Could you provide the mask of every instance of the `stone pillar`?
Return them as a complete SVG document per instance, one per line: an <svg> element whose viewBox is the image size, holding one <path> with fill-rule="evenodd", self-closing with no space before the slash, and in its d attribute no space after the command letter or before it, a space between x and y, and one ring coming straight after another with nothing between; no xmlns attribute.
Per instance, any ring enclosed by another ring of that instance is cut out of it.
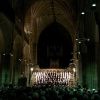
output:
<svg viewBox="0 0 100 100"><path fill-rule="evenodd" d="M87 13L81 17L84 19L81 19L80 28L80 33L82 33L85 35L80 34L80 38L81 37L81 35L83 40L81 44L80 45L81 54L82 68L82 78L83 84L87 85L88 87L92 89L93 88L97 88L97 70L96 59L96 55L95 57L96 53L95 38L95 21L94 12L89 9ZM90 40L91 41L87 41L88 37Z"/></svg>
<svg viewBox="0 0 100 100"><path fill-rule="evenodd" d="M83 74L82 70L82 66L81 55L79 54L78 53L79 57L76 62L77 62L78 72L78 83L82 86L83 81L82 78L82 74Z"/></svg>
<svg viewBox="0 0 100 100"><path fill-rule="evenodd" d="M98 47L97 48L96 58L97 64L97 73L98 85L98 89L100 89L100 43L95 45Z"/></svg>
<svg viewBox="0 0 100 100"><path fill-rule="evenodd" d="M76 39L78 38L76 37L74 37L74 40L73 45L74 43L73 52L73 63L75 64L76 72L76 84L81 84L82 82L81 83L82 79L80 78L82 78L82 74L81 67L80 62L81 64L81 58L79 53L78 55L79 50L79 46Z"/></svg>
<svg viewBox="0 0 100 100"><path fill-rule="evenodd" d="M37 64L37 44L35 42L32 47L33 51L32 49L33 55L32 54L33 57L33 63L36 64Z"/></svg>
<svg viewBox="0 0 100 100"><path fill-rule="evenodd" d="M5 54L3 54L1 58L2 60L2 84L6 83L5 82L5 63L4 65L5 61Z"/></svg>
<svg viewBox="0 0 100 100"><path fill-rule="evenodd" d="M9 83L10 75L10 55L8 54L3 54L2 57L2 83L4 84L5 83Z"/></svg>
<svg viewBox="0 0 100 100"><path fill-rule="evenodd" d="M13 57L12 55L10 58L10 82L13 83L13 77L14 69L13 66L14 68L13 63L14 63L13 60L14 62Z"/></svg>
<svg viewBox="0 0 100 100"><path fill-rule="evenodd" d="M0 85L2 85L2 60L1 56L2 57L0 52L0 78L1 82L0 80Z"/></svg>
<svg viewBox="0 0 100 100"><path fill-rule="evenodd" d="M87 46L88 50L87 54L88 52L87 56L88 54L88 59L86 60L88 60L86 68L86 74L87 72L86 76L86 80L89 87L90 88L92 89L95 88L97 89L97 63L96 65L97 62L96 61L97 57L96 59L97 49L97 45L94 44L98 44L97 41L98 40L97 37L97 32L94 30L96 30L96 26L94 13L95 12L91 11L90 10L88 18L89 20L90 28L89 26L87 31L91 33L89 33L90 39L91 40L87 43L88 45Z"/></svg>
<svg viewBox="0 0 100 100"><path fill-rule="evenodd" d="M100 89L100 48L99 35L99 27L96 23L96 31L95 36L96 34L95 38L96 46L96 66L97 70L96 68L96 75L97 73L96 79L98 80L97 84L97 88Z"/></svg>

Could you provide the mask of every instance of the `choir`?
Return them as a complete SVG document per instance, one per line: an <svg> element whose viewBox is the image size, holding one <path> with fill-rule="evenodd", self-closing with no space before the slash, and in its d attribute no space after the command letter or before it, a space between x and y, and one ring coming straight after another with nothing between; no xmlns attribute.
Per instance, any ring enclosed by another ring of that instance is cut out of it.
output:
<svg viewBox="0 0 100 100"><path fill-rule="evenodd" d="M71 85L75 84L75 73L73 73L68 71L64 71L60 70L62 71L58 70L60 71L56 70L58 71L52 70L46 70L44 71L34 71L32 74L31 80L31 84L60 84Z"/></svg>

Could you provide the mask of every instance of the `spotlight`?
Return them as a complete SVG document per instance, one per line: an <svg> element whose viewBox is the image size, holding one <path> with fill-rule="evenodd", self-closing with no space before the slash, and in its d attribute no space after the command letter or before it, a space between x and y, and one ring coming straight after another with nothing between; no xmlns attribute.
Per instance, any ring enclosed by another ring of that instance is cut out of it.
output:
<svg viewBox="0 0 100 100"><path fill-rule="evenodd" d="M81 44L81 41L80 41L77 43Z"/></svg>
<svg viewBox="0 0 100 100"><path fill-rule="evenodd" d="M73 72L76 72L76 68L73 68Z"/></svg>
<svg viewBox="0 0 100 100"><path fill-rule="evenodd" d="M77 37L76 40L77 41L78 41Z"/></svg>
<svg viewBox="0 0 100 100"><path fill-rule="evenodd" d="M96 7L96 4L94 3L93 2L92 7Z"/></svg>
<svg viewBox="0 0 100 100"><path fill-rule="evenodd" d="M86 14L84 13L86 12L81 12L82 15Z"/></svg>
<svg viewBox="0 0 100 100"><path fill-rule="evenodd" d="M33 71L33 68L30 68L31 71Z"/></svg>
<svg viewBox="0 0 100 100"><path fill-rule="evenodd" d="M88 37L87 41L89 42L90 40Z"/></svg>

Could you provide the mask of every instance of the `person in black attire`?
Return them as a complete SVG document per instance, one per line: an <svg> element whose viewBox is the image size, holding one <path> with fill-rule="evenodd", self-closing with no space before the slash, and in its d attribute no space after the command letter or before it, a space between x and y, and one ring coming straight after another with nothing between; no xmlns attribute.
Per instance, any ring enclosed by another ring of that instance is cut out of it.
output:
<svg viewBox="0 0 100 100"><path fill-rule="evenodd" d="M23 73L20 78L18 80L18 86L25 87L27 86L27 79L25 75Z"/></svg>

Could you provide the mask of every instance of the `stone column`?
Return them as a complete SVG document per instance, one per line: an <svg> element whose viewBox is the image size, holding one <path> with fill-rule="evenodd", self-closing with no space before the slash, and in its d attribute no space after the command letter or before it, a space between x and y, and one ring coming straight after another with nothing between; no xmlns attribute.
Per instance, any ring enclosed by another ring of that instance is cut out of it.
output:
<svg viewBox="0 0 100 100"><path fill-rule="evenodd" d="M2 84L4 84L5 76L5 69L4 65L5 61L5 55L4 53L1 57L2 61Z"/></svg>
<svg viewBox="0 0 100 100"><path fill-rule="evenodd" d="M96 23L96 31L95 36L96 34L95 38L96 46L96 56L95 54L96 58L96 71L97 77L96 75L97 85L96 83L98 90L100 87L100 48L99 35L99 28L97 27L99 27Z"/></svg>
<svg viewBox="0 0 100 100"><path fill-rule="evenodd" d="M97 75L98 85L98 89L100 89L100 43L96 44L97 48L96 51L97 49L96 56L97 68Z"/></svg>
<svg viewBox="0 0 100 100"><path fill-rule="evenodd" d="M0 78L1 82L0 80L0 85L2 85L2 63L1 52L0 54Z"/></svg>
<svg viewBox="0 0 100 100"><path fill-rule="evenodd" d="M37 64L37 44L35 43L33 43L32 47L33 51L32 49L33 55L32 53L33 59L33 63L36 64Z"/></svg>
<svg viewBox="0 0 100 100"><path fill-rule="evenodd" d="M87 12L90 13L86 16L88 16L87 19L88 21L89 19L88 24L89 25L91 26L87 26L87 28L86 32L88 32L88 36L90 37L90 41L88 42L87 43L88 52L87 53L87 59L85 68L86 74L86 79L87 85L90 86L88 87L92 89L95 88L97 89L97 70L96 57L97 47L98 46L94 45L98 43L94 40L97 40L96 36L97 38L96 34L97 36L97 32L95 31L96 27L95 29L96 24L95 21L94 12L92 11Z"/></svg>
<svg viewBox="0 0 100 100"><path fill-rule="evenodd" d="M80 57L76 60L78 69L77 68L78 72L78 83L82 86L83 81L82 78L82 73L83 75L82 68L82 63L81 56L82 55L78 54L79 56Z"/></svg>
<svg viewBox="0 0 100 100"><path fill-rule="evenodd" d="M11 56L10 59L10 82L13 83L13 77L14 69L13 66L14 68L13 63L14 63L13 56Z"/></svg>

